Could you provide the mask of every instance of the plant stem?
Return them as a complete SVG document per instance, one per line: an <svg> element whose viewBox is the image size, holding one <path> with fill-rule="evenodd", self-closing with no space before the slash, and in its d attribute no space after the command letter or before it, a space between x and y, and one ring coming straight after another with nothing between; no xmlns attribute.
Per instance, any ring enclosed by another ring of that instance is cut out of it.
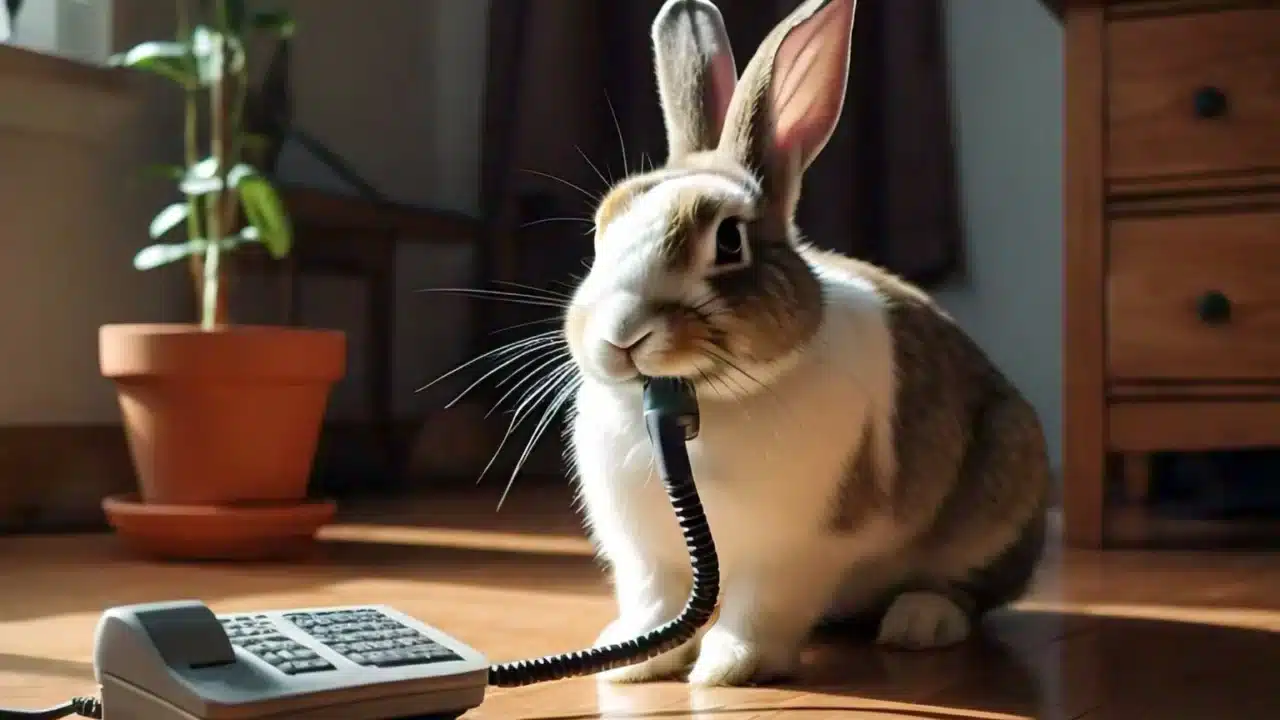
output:
<svg viewBox="0 0 1280 720"><path fill-rule="evenodd" d="M230 156L230 138L233 128L229 127L227 87L227 71L230 65L224 25L223 31L216 33L217 55L222 66L216 74L211 89L210 108L212 156L215 160L221 185L213 194L209 209L206 239L202 312L202 329L207 331L215 328L218 318L221 248L224 232L223 203L230 191L226 183L232 160ZM218 0L218 18L226 18L225 0Z"/></svg>
<svg viewBox="0 0 1280 720"><path fill-rule="evenodd" d="M192 86L184 88L184 155L185 165L189 170L199 162L199 87ZM188 206L187 225L188 241L196 241L204 237L201 225L201 202L198 196L187 194L186 198ZM176 0L177 23L178 27L177 40L184 43L191 43L193 26L191 21L190 4L189 0ZM203 264L199 255L193 255L188 264L194 289L198 291L203 288L202 269Z"/></svg>

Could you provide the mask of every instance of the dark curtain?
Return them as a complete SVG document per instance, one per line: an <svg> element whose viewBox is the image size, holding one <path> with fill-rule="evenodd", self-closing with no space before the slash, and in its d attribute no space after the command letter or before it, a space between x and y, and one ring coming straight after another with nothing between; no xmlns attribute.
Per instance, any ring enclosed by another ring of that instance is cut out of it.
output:
<svg viewBox="0 0 1280 720"><path fill-rule="evenodd" d="M569 184L597 194L624 171L620 134L625 144L627 170L648 167L666 155L649 43L649 26L663 0L492 0L482 195L488 230L479 282L506 279L543 286L581 271L580 260L590 253L589 225L553 217L590 217L592 202ZM811 242L873 262L928 287L961 271L962 248L940 0L859 0L856 19L850 84L842 120L829 144L806 176L798 223ZM799 0L717 0L727 23L740 71L772 26L794 8Z"/></svg>

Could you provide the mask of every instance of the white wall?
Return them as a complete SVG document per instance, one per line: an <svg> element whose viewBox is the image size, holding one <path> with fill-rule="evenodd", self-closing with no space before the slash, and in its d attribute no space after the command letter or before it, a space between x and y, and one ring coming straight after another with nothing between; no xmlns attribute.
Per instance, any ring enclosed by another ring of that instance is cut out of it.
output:
<svg viewBox="0 0 1280 720"><path fill-rule="evenodd" d="M1042 417L1055 465L1061 465L1062 328L1062 125L1063 103L1062 26L1040 3L1025 0L952 0L945 4L969 275L965 281L937 293L940 300L1030 398Z"/></svg>
<svg viewBox="0 0 1280 720"><path fill-rule="evenodd" d="M141 178L142 167L163 160L161 137L167 137L170 117L144 112L149 88L145 83L121 88L77 72L63 60L31 57L22 50L0 46L0 248L0 368L4 369L0 398L0 424L70 424L114 421L119 417L110 385L99 377L97 362L97 328L107 322L172 320L174 308L165 303L182 279L173 273L139 274L131 268L132 255L145 239L148 218L165 199L163 189Z"/></svg>

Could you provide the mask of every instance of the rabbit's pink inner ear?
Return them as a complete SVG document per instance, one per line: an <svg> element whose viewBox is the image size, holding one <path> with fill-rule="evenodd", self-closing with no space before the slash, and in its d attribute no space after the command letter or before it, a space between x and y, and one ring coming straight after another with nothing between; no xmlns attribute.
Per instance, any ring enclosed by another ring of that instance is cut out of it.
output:
<svg viewBox="0 0 1280 720"><path fill-rule="evenodd" d="M770 105L773 111L774 147L798 163L800 168L806 168L826 144L838 123L844 101L849 74L852 32L857 0L832 0L792 29L778 46L773 65L773 77L770 89Z"/></svg>
<svg viewBox="0 0 1280 720"><path fill-rule="evenodd" d="M725 45L716 49L704 71L706 73L704 86L703 111L708 132L707 137L711 142L719 138L724 126L729 105L732 99L738 79L738 75L732 50Z"/></svg>

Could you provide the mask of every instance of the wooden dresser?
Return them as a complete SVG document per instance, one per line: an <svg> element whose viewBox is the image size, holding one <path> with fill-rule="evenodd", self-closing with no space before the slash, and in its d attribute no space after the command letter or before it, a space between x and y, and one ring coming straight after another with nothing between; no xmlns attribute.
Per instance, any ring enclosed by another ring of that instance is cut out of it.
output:
<svg viewBox="0 0 1280 720"><path fill-rule="evenodd" d="M1280 446L1280 1L1177 0L1069 1L1064 4L1066 92L1065 143L1064 504L1068 543L1079 548L1107 545L1105 511L1110 476L1130 495L1145 493L1151 452Z"/></svg>

